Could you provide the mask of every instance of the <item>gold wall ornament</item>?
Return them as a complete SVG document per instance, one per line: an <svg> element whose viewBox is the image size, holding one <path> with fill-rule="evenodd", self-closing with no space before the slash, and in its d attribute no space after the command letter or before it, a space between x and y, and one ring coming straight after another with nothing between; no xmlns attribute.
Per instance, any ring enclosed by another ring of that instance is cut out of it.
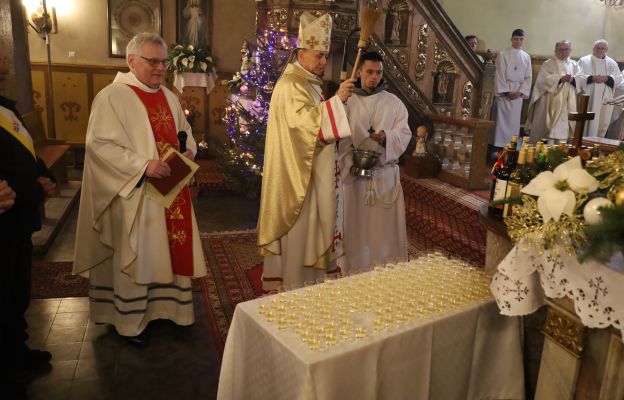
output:
<svg viewBox="0 0 624 400"><path fill-rule="evenodd" d="M584 349L584 336L585 328L581 322L570 317L566 314L549 305L547 312L547 316L543 331L544 334L570 352L576 357L581 357Z"/></svg>
<svg viewBox="0 0 624 400"><path fill-rule="evenodd" d="M353 14L334 11L330 13L333 21L333 25L332 29L340 31L348 32L355 28L357 23L357 15Z"/></svg>
<svg viewBox="0 0 624 400"><path fill-rule="evenodd" d="M436 41L434 51L434 62L435 66L434 71L440 71L442 66L446 73L457 73L457 68L454 62L449 57L447 52L442 47L439 41Z"/></svg>
<svg viewBox="0 0 624 400"><path fill-rule="evenodd" d="M467 81L463 87L461 104L462 108L461 112L463 117L467 118L471 116L472 105L473 85L471 81Z"/></svg>
<svg viewBox="0 0 624 400"><path fill-rule="evenodd" d="M403 68L407 69L408 67L408 52L406 47L403 47L399 48L394 48L390 51L395 57L401 65Z"/></svg>
<svg viewBox="0 0 624 400"><path fill-rule="evenodd" d="M425 76L427 60L428 39L428 35L429 29L427 23L420 25L419 32L417 48L417 60L415 68L415 77L416 81L421 80Z"/></svg>
<svg viewBox="0 0 624 400"><path fill-rule="evenodd" d="M267 11L267 20L271 28L279 30L283 32L288 31L288 8L274 8Z"/></svg>

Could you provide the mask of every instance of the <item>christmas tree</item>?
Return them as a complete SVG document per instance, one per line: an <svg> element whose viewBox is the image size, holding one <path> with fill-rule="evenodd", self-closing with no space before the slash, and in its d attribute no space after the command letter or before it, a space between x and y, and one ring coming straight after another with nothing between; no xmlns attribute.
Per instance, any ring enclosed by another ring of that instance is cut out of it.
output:
<svg viewBox="0 0 624 400"><path fill-rule="evenodd" d="M258 36L256 45L245 42L241 51L242 57L241 70L235 74L232 80L224 82L229 86L232 97L226 109L224 120L228 139L226 143L221 144L218 154L218 160L225 177L226 183L229 188L249 196L257 196L260 191L263 167L264 148L269 105L274 86L289 56L291 44L286 32L268 30Z"/></svg>

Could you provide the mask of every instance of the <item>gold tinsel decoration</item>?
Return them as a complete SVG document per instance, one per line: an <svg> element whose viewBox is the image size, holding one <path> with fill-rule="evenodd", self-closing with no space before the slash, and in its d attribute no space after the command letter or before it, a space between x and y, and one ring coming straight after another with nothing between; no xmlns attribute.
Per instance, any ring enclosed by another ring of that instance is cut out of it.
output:
<svg viewBox="0 0 624 400"><path fill-rule="evenodd" d="M534 197L527 195L522 196L523 206L513 206L513 214L505 219L509 236L515 244L522 238L528 235L529 241L529 245L539 252L551 248L555 244L561 245L568 254L575 255L575 248L581 247L586 244L587 238L585 233L583 221L575 214L571 216L563 213L558 221L551 220L545 224L537 206L537 201ZM575 212L587 199L587 194L576 194Z"/></svg>
<svg viewBox="0 0 624 400"><path fill-rule="evenodd" d="M606 197L613 202L617 204L617 196L620 191L624 190L624 151L617 150L607 156L597 158L592 160L587 163L586 168L590 174L596 178L599 182L599 189L606 190L608 189Z"/></svg>

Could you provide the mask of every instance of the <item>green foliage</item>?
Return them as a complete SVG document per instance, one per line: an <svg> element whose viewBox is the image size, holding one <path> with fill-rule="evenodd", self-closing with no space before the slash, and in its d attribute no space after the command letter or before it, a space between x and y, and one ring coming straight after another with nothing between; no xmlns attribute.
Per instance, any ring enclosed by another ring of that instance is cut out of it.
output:
<svg viewBox="0 0 624 400"><path fill-rule="evenodd" d="M589 243L578 251L580 261L585 261L592 258L602 262L608 261L615 253L624 251L624 206L611 207L601 208L602 218L602 222L598 224L587 226L586 232Z"/></svg>

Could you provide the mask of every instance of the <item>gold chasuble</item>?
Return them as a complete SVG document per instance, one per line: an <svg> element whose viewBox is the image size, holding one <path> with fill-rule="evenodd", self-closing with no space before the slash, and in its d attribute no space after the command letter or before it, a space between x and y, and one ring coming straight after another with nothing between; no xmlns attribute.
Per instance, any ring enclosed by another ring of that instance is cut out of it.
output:
<svg viewBox="0 0 624 400"><path fill-rule="evenodd" d="M326 268L340 235L336 235L337 205L335 146L331 144L340 137L351 136L343 105L337 95L324 102L321 93L322 80L296 64L289 64L276 84L271 100L266 138L263 179L258 226L258 242L261 254L265 256L282 254L280 239L288 233L299 218L306 218L310 224L304 236L298 239L307 241L302 267ZM300 215L305 202L310 205L306 215Z"/></svg>
<svg viewBox="0 0 624 400"><path fill-rule="evenodd" d="M189 187L185 186L178 194L169 208L165 209L165 215L172 267L174 274L182 276L193 276L193 265L191 200ZM179 146L174 119L162 89L154 93L146 92L135 86L128 85L137 95L145 107L153 133L159 155L161 159L170 146L179 151Z"/></svg>

